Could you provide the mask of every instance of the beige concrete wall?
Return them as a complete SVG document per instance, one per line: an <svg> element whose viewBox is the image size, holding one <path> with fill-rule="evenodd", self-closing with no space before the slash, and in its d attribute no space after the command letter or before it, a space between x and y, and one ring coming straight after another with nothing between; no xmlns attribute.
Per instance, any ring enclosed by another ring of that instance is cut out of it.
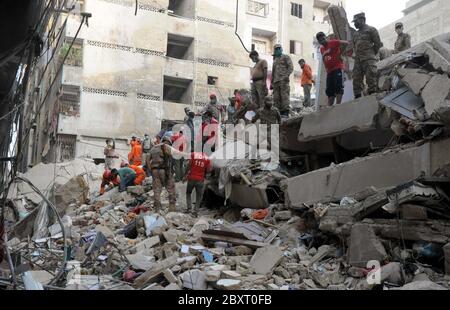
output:
<svg viewBox="0 0 450 310"><path fill-rule="evenodd" d="M385 46L390 49L394 49L394 44L397 37L395 30L395 23L399 22L403 22L404 24L405 31L411 35L412 45L415 45L425 41L439 34L450 32L450 1L446 0L435 0L406 15L402 18L380 29L380 36Z"/></svg>

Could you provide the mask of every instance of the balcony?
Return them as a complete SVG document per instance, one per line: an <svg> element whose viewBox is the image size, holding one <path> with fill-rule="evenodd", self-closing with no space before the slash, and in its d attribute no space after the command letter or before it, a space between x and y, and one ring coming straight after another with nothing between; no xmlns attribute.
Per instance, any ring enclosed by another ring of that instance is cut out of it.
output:
<svg viewBox="0 0 450 310"><path fill-rule="evenodd" d="M194 78L194 61L178 59L169 57L167 57L166 60L165 66L165 70L164 74L167 76L175 77L189 80L193 80Z"/></svg>

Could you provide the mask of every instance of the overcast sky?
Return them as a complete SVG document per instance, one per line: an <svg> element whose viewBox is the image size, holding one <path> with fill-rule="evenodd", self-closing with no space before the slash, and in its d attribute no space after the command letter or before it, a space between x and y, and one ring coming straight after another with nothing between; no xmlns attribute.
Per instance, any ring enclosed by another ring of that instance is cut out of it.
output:
<svg viewBox="0 0 450 310"><path fill-rule="evenodd" d="M379 29L400 18L403 16L402 10L404 10L407 0L347 0L347 14L350 21L353 16L358 13L362 12L366 12L367 22L368 24L375 27Z"/></svg>

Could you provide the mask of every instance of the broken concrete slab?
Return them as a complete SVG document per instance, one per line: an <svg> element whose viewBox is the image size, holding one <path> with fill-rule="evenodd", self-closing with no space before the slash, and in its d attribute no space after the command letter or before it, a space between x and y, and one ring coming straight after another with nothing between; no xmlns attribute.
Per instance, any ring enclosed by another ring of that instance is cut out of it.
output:
<svg viewBox="0 0 450 310"><path fill-rule="evenodd" d="M403 83L405 83L415 95L419 96L424 88L431 79L433 77L426 70L422 69L398 68L397 72L402 79Z"/></svg>
<svg viewBox="0 0 450 310"><path fill-rule="evenodd" d="M60 215L64 215L67 208L73 203L84 204L89 196L89 185L82 176L76 176L63 185L59 186L55 189L54 198L54 203Z"/></svg>
<svg viewBox="0 0 450 310"><path fill-rule="evenodd" d="M279 212L275 212L274 218L279 221L285 221L289 220L292 216L292 212L290 211L277 211Z"/></svg>
<svg viewBox="0 0 450 310"><path fill-rule="evenodd" d="M180 277L183 283L183 287L186 288L196 290L205 290L207 287L206 276L204 272L200 270L189 270L180 275Z"/></svg>
<svg viewBox="0 0 450 310"><path fill-rule="evenodd" d="M348 263L353 266L364 268L366 267L368 262L374 260L380 262L384 260L387 256L386 250L381 242L375 234L374 230L369 226L365 224L355 224L352 228L351 233L348 252Z"/></svg>
<svg viewBox="0 0 450 310"><path fill-rule="evenodd" d="M323 259L328 256L336 253L336 248L333 247L328 245L323 245L319 247L316 254L310 259L309 264L310 266L317 262L321 261Z"/></svg>
<svg viewBox="0 0 450 310"><path fill-rule="evenodd" d="M239 290L241 287L241 280L229 279L222 279L218 281L217 281L216 285L219 289L226 290Z"/></svg>
<svg viewBox="0 0 450 310"><path fill-rule="evenodd" d="M149 238L148 238L141 242L137 244L136 245L133 250L136 253L140 252L146 249L149 249L160 243L160 239L159 236L154 236Z"/></svg>
<svg viewBox="0 0 450 310"><path fill-rule="evenodd" d="M222 270L221 277L223 279L237 279L241 278L241 274L240 274L237 272L230 270L224 270L223 272Z"/></svg>
<svg viewBox="0 0 450 310"><path fill-rule="evenodd" d="M450 92L450 81L449 77L445 74L438 74L433 76L423 90L421 95L423 100L425 104L425 109L430 116L440 107L442 103L444 103Z"/></svg>
<svg viewBox="0 0 450 310"><path fill-rule="evenodd" d="M221 275L221 271L217 270L207 270L205 271L206 281L209 282L215 282L219 280Z"/></svg>
<svg viewBox="0 0 450 310"><path fill-rule="evenodd" d="M137 278L134 282L133 286L136 287L142 287L148 283L155 280L165 269L170 268L176 265L177 263L177 257L169 257L169 258L156 262L152 267Z"/></svg>
<svg viewBox="0 0 450 310"><path fill-rule="evenodd" d="M303 208L305 204L310 205L314 203L337 201L346 196L351 196L371 186L378 188L387 188L413 180L424 174L429 177L438 169L450 163L450 158L444 156L450 148L450 139L426 143L420 146L404 146L363 158L358 158L340 165L335 165L295 177L280 182L285 194L288 205L292 208Z"/></svg>
<svg viewBox="0 0 450 310"><path fill-rule="evenodd" d="M273 268L277 266L283 257L283 253L279 247L275 246L269 246L262 248L258 249L253 256L250 261L252 267L257 274L267 274L271 272Z"/></svg>
<svg viewBox="0 0 450 310"><path fill-rule="evenodd" d="M231 202L242 207L253 209L264 209L269 207L269 202L266 191L267 187L265 184L258 185L254 186L250 186L243 184L232 183L231 195L229 196Z"/></svg>
<svg viewBox="0 0 450 310"><path fill-rule="evenodd" d="M397 262L392 262L388 264L381 267L381 272L380 279L381 277L381 282L387 282L391 284L400 285L404 284L404 273L401 264Z"/></svg>
<svg viewBox="0 0 450 310"><path fill-rule="evenodd" d="M379 104L377 98L373 95L327 109L304 116L298 136L298 142L307 142L313 140L317 140L335 136L354 131L364 132L375 128L376 124L376 116L379 110Z"/></svg>
<svg viewBox="0 0 450 310"><path fill-rule="evenodd" d="M138 254L132 254L126 255L126 257L130 263L132 267L136 270L143 270L145 271L149 269L153 266L155 265L155 258L153 257L143 255L140 253L136 253Z"/></svg>
<svg viewBox="0 0 450 310"><path fill-rule="evenodd" d="M163 271L163 274L166 279L169 283L178 283L178 279L173 273L170 269L167 269Z"/></svg>

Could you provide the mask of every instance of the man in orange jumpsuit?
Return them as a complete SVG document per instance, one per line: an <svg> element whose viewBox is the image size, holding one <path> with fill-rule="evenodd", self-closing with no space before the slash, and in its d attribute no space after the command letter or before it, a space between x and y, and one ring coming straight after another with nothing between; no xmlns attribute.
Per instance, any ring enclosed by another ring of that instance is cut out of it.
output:
<svg viewBox="0 0 450 310"><path fill-rule="evenodd" d="M112 175L110 170L105 170L104 174L103 175L102 182L100 190L100 195L102 195L104 194L106 190L106 186L110 187L108 188L113 188L114 186L118 186L120 183L119 178L116 176L114 176Z"/></svg>
<svg viewBox="0 0 450 310"><path fill-rule="evenodd" d="M141 166L142 164L142 153L143 153L141 140L139 139L137 139L135 143L133 140L130 144L132 145L132 149L130 153L128 155L128 160L131 165Z"/></svg>
<svg viewBox="0 0 450 310"><path fill-rule="evenodd" d="M145 179L146 177L146 173L143 168L139 167L141 166L133 165L126 165L130 168L133 169L136 173L136 177L134 181L134 184L137 185L141 185Z"/></svg>

